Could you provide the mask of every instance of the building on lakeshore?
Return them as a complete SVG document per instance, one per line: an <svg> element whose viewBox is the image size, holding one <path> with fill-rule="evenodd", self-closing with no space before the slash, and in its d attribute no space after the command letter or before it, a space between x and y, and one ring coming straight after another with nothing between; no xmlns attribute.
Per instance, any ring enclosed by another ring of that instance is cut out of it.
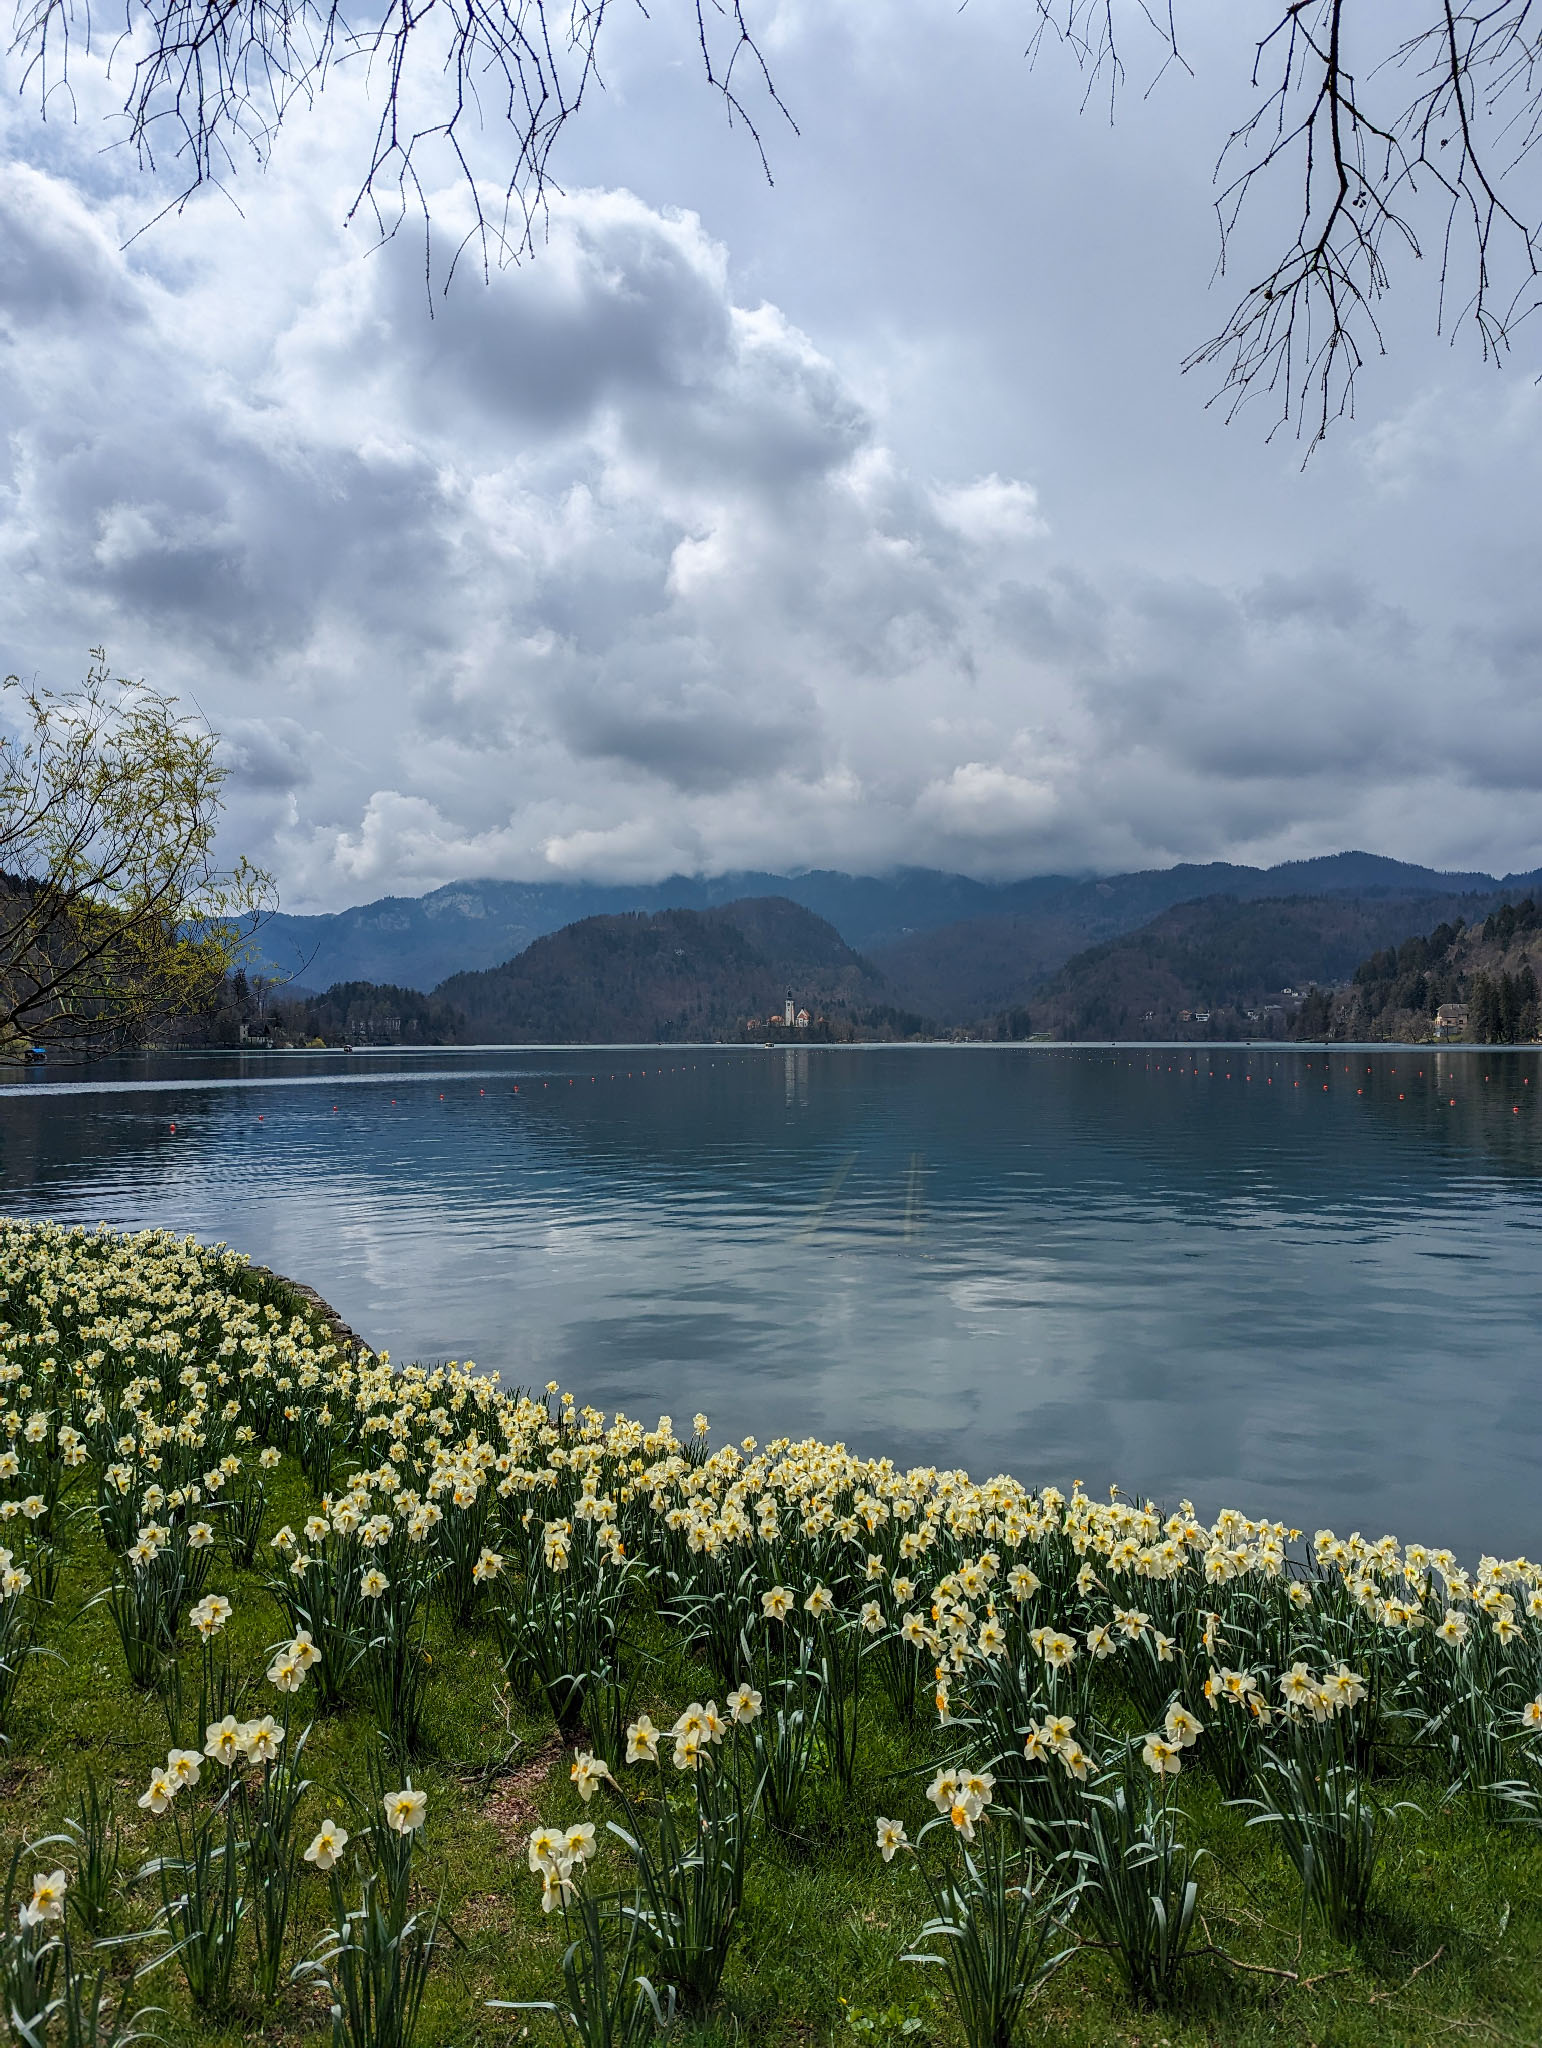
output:
<svg viewBox="0 0 1542 2048"><path fill-rule="evenodd" d="M1466 1003L1441 1004L1437 1009L1435 1021L1435 1034L1437 1039L1465 1038L1469 1028L1469 1009Z"/></svg>

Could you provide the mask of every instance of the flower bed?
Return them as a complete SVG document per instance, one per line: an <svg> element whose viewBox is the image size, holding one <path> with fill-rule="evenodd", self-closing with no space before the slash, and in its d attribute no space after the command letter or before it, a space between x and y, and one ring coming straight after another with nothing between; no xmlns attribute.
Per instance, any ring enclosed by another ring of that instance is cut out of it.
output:
<svg viewBox="0 0 1542 2048"><path fill-rule="evenodd" d="M1165 2038L1271 2038L1284 2009L1347 2040L1417 2038L1426 2018L1503 2031L1539 1992L1537 1963L1498 1964L1514 1909L1534 1917L1542 1797L1542 1568L1487 1558L1466 1570L1447 1552L1219 1516L862 1459L814 1441L711 1447L704 1417L689 1436L506 1390L470 1366L407 1367L338 1345L315 1308L223 1247L0 1223L0 1713L13 1841L0 1966L17 2039L129 2041L147 2003L173 2039L332 2036L351 2047L565 2031L588 2044L731 2038L1111 2039L1158 2007ZM795 1958L770 1953L797 1926L807 1935Z"/></svg>

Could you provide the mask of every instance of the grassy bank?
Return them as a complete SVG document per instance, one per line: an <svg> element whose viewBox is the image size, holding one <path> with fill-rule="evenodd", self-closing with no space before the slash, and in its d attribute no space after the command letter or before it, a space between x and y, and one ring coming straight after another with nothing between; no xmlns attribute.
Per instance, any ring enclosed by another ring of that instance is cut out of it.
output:
<svg viewBox="0 0 1542 2048"><path fill-rule="evenodd" d="M964 1949L958 1936L917 1940L947 1879L954 1923L980 1937L992 1911L1018 1917L1041 1961L1013 2038L1068 2043L1533 2041L1542 2037L1542 1777L1528 1705L1542 1689L1539 1575L1519 1561L1473 1568L1415 1547L1298 1541L1274 1525L1194 1517L867 1464L817 1444L723 1447L506 1394L469 1372L407 1372L340 1350L313 1307L228 1257L168 1238L117 1240L9 1227L0 1241L4 1376L0 1543L12 1553L0 1638L0 1830L16 1857L6 1917L11 1998L53 1957L53 1995L90 2003L92 1972L105 1971L105 2010L161 2007L151 2026L176 2043L324 2038L348 1972L324 1937L373 1888L401 1971L424 1965L418 2043L560 2039L559 2019L489 2003L565 1999L561 1959L585 1912L613 1959L635 1927L634 1971L682 1994L669 2036L686 2043L964 2042L957 1984L904 1955ZM114 1806L117 1871L96 1884L68 1828L91 1784ZM65 1917L18 1929L37 1873L65 1872ZM227 1765L204 1751L223 1715L274 1729ZM531 1869L531 1833L589 1825L597 1844ZM380 1799L408 1784L428 1795L422 1828L394 1833ZM173 1750L195 1755L198 1780L143 1805ZM304 1857L330 1817L350 1835L330 1873ZM688 1956L671 1915L693 1883L700 1938ZM628 1730L660 1730L659 1761L628 1762ZM1172 1948L1152 1962L1153 1895L1163 1902ZM696 1740L686 1708L712 1702L724 1725ZM1304 1798L1312 1858L1287 1853ZM879 1815L913 1845L879 1857ZM579 1754L611 1776L575 1783Z"/></svg>

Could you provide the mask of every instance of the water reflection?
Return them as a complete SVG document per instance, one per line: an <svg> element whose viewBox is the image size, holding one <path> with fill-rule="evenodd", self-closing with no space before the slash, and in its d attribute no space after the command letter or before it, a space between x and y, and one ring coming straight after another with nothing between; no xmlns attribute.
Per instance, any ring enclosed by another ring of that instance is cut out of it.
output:
<svg viewBox="0 0 1542 2048"><path fill-rule="evenodd" d="M353 1324L399 1355L474 1357L527 1384L554 1377L607 1407L708 1413L734 1435L816 1432L897 1456L1161 1494L1481 1548L1538 1548L1529 1492L1539 1446L1531 1362L1538 1218L1534 1054L1433 1049L608 1049L581 1051L131 1062L0 1090L0 1177L12 1212L191 1230L312 1280Z"/></svg>

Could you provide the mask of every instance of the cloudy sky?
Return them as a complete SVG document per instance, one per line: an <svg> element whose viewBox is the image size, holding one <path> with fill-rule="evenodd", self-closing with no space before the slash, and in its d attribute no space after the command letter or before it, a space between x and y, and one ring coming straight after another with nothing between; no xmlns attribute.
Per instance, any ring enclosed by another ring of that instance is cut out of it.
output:
<svg viewBox="0 0 1542 2048"><path fill-rule="evenodd" d="M1191 60L1145 99L1141 61L1112 130L1064 58L1026 65L1021 0L767 0L752 6L800 134L765 120L775 186L700 84L683 8L614 17L605 86L559 156L565 186L536 259L426 292L422 235L344 226L371 129L363 81L340 80L286 132L274 162L133 237L172 189L111 148L113 87L89 64L44 127L12 61L0 111L0 667L64 684L104 642L116 666L195 699L230 747L230 841L275 869L289 909L325 908L467 876L638 878L739 866L882 868L905 860L994 875L1309 855L1355 845L1449 866L1515 869L1542 863L1541 405L1535 329L1497 374L1468 335L1438 339L1430 266L1404 265L1387 330L1391 357L1368 365L1357 414L1307 466L1263 406L1228 426L1180 359L1225 320L1210 204L1214 156L1248 99L1248 5L1194 9ZM431 166L438 255L451 247L466 204L446 165ZM1249 278L1279 241L1267 210L1237 254Z"/></svg>

